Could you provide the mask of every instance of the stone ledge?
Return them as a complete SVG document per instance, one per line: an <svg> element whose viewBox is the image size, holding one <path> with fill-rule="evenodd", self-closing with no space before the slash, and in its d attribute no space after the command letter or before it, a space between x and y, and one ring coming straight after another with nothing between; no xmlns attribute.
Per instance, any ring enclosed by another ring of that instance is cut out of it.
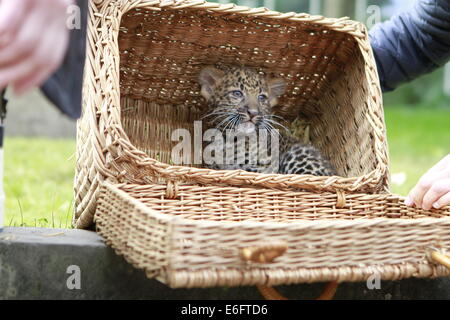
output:
<svg viewBox="0 0 450 320"><path fill-rule="evenodd" d="M147 279L142 271L134 268L103 243L102 238L93 232L81 230L6 227L0 234L0 299L216 299L243 299L262 299L255 287L199 289L171 289L157 281ZM336 295L336 299L450 299L450 278L441 279L410 279L399 281L382 281L380 290L368 290L365 283L347 283L341 284ZM318 295L323 290L324 284L281 286L280 291L292 299L309 299ZM81 289L68 290L67 281L71 274L66 271L71 265L79 266L81 276Z"/></svg>

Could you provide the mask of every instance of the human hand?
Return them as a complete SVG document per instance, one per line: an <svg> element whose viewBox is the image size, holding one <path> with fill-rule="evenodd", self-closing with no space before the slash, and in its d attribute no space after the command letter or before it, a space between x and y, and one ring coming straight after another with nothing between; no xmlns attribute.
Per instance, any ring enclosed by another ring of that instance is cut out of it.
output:
<svg viewBox="0 0 450 320"><path fill-rule="evenodd" d="M439 209L450 204L450 154L449 154L437 164L428 171L419 181L409 194L404 203L409 206L414 206L428 210L432 208Z"/></svg>
<svg viewBox="0 0 450 320"><path fill-rule="evenodd" d="M11 84L16 94L20 94L31 88L42 84L60 65L66 53L69 37L69 32L66 26L67 16L66 12L68 5L72 4L74 0L0 0L0 90Z"/></svg>

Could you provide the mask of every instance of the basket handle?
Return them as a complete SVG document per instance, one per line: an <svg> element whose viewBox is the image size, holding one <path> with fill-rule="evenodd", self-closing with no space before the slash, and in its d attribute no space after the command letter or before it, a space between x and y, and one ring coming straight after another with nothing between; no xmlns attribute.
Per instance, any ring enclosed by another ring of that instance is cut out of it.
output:
<svg viewBox="0 0 450 320"><path fill-rule="evenodd" d="M432 260L436 263L440 264L450 269L450 255L446 255L441 253L437 251L433 251L430 255L431 259Z"/></svg>
<svg viewBox="0 0 450 320"><path fill-rule="evenodd" d="M289 300L277 291L275 288L267 286L257 286L257 288L263 297L267 300ZM338 285L337 281L328 283L328 284L323 292L316 300L332 300L336 292ZM446 255L437 251L432 251L430 255L431 260L436 263L440 264L450 269L450 255Z"/></svg>
<svg viewBox="0 0 450 320"><path fill-rule="evenodd" d="M268 286L263 286L261 285L256 287L263 297L267 300L289 300L281 294L275 288ZM338 282L331 282L330 281L323 292L316 300L332 300L336 292L338 286ZM431 260L446 267L450 270L450 255L446 255L437 251L432 251L430 255Z"/></svg>
<svg viewBox="0 0 450 320"><path fill-rule="evenodd" d="M274 259L284 254L287 250L287 244L283 242L274 244L248 247L241 249L240 255L243 260L248 262L267 263L272 263ZM258 285L257 289L266 300L289 300L281 294L278 290L270 286ZM338 282L329 282L324 291L316 300L332 300L338 288ZM450 255L446 255L436 251L432 251L430 255L431 259L436 263L440 264L450 269Z"/></svg>
<svg viewBox="0 0 450 320"><path fill-rule="evenodd" d="M264 263L271 263L278 257L284 254L287 250L287 244L284 242L275 243L266 245L246 247L240 250L240 256L242 260L247 262Z"/></svg>
<svg viewBox="0 0 450 320"><path fill-rule="evenodd" d="M287 250L288 245L284 242L273 243L273 244L257 246L245 247L240 250L240 255L241 259L247 262L266 263L271 263L278 257L284 254ZM267 300L289 300L277 291L274 287L268 286L259 285L257 288L263 297ZM324 291L316 300L331 300L334 296L336 292L338 286L338 282L330 282L326 287Z"/></svg>
<svg viewBox="0 0 450 320"><path fill-rule="evenodd" d="M268 286L264 286L260 285L261 286L257 286L257 288L261 295L267 300L288 300L288 298L284 297L279 291L272 287ZM338 283L334 281L333 282L329 282L320 296L315 299L316 300L332 300L335 295L336 292L338 287Z"/></svg>

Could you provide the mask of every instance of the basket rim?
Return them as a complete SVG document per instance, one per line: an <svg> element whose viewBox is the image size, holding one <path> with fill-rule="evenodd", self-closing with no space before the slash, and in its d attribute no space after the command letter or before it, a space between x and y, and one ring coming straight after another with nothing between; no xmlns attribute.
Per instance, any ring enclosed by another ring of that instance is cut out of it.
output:
<svg viewBox="0 0 450 320"><path fill-rule="evenodd" d="M439 222L445 225L450 224L450 216L437 218L431 217L416 218L410 219L386 217L379 217L367 219L320 219L315 220L307 219L296 219L288 222L270 221L207 221L182 217L175 214L163 213L142 202L128 193L127 191L122 189L124 186L131 187L142 188L142 185L138 185L121 183L117 184L109 181L104 181L100 186L100 194L103 189L110 191L119 195L128 202L134 205L142 212L150 215L159 220L177 225L194 224L205 228L214 227L227 227L231 226L236 227L242 226L251 227L259 227L266 225L271 228L276 227L282 229L296 225L303 230L314 229L316 230L334 228L338 229L343 228L356 228L365 229L382 224L387 227L392 226L399 226L406 227L411 226L435 224ZM405 197L392 194L381 194L388 199L402 203ZM446 206L438 211L450 211L450 206Z"/></svg>
<svg viewBox="0 0 450 320"><path fill-rule="evenodd" d="M449 277L450 271L443 266L434 264L427 262L417 263L405 262L394 264L377 264L360 266L322 267L313 268L293 267L281 270L266 268L248 269L244 272L238 268L207 268L196 270L176 270L165 268L158 273L156 279L173 289L182 288L188 289L195 288L205 288L221 286L241 286L264 285L269 286L326 282L335 281L339 283L350 282L365 282L377 275L381 281L395 281L410 278L426 278ZM206 273L210 276L208 278L204 277ZM149 273L149 277L153 276Z"/></svg>

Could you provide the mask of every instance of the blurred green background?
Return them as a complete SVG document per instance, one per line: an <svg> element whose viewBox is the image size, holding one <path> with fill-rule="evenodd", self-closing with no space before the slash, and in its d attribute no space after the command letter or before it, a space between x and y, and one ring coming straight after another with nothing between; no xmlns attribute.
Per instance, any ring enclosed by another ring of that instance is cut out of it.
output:
<svg viewBox="0 0 450 320"><path fill-rule="evenodd" d="M5 143L5 177L6 207L5 225L21 226L57 227L70 228L73 208L73 179L75 163L75 124L64 118L51 108L39 92L35 91L19 98L11 97L8 119L6 124L7 136ZM384 102L390 154L392 179L391 191L405 196L421 175L445 155L450 153L450 67L445 67L403 86L393 92L384 95ZM370 30L374 23L382 21L412 5L413 0L242 0L235 3L254 7L263 6L285 12L291 11L325 15L332 17L349 16L366 24Z"/></svg>

